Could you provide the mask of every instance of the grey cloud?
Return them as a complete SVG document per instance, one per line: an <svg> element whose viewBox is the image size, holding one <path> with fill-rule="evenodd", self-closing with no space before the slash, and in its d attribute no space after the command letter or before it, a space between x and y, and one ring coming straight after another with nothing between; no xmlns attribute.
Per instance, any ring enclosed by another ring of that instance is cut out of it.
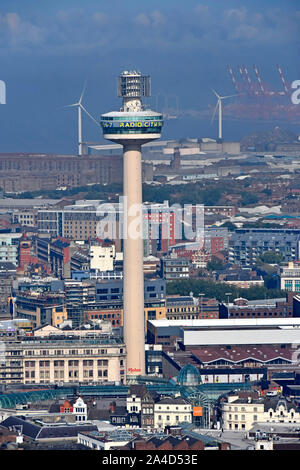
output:
<svg viewBox="0 0 300 470"><path fill-rule="evenodd" d="M98 25L102 25L109 21L108 15L104 14L106 13L99 12L95 12L92 16L93 21Z"/></svg>
<svg viewBox="0 0 300 470"><path fill-rule="evenodd" d="M154 11L148 14L144 13L145 12L140 13L136 16L134 21L137 25L144 26L151 26L155 27L166 24L166 19L164 15L159 11L158 10L154 10Z"/></svg>
<svg viewBox="0 0 300 470"><path fill-rule="evenodd" d="M207 15L207 14L209 11L209 7L207 5L199 4L195 7L195 9L194 10L196 14L201 16L203 15Z"/></svg>
<svg viewBox="0 0 300 470"><path fill-rule="evenodd" d="M233 9L225 10L225 12L224 16L225 20L236 21L240 23L240 22L244 22L247 18L247 9L244 7L237 9Z"/></svg>
<svg viewBox="0 0 300 470"><path fill-rule="evenodd" d="M135 18L135 20L134 20L137 25L145 26L149 26L151 23L150 18L144 13L139 13Z"/></svg>
<svg viewBox="0 0 300 470"><path fill-rule="evenodd" d="M25 45L30 45L39 44L43 42L45 35L45 30L40 26L34 24L28 21L22 19L16 12L11 12L0 16L0 46L12 47Z"/></svg>
<svg viewBox="0 0 300 470"><path fill-rule="evenodd" d="M164 16L160 11L156 10L150 14L154 26L156 26L163 25L166 21Z"/></svg>
<svg viewBox="0 0 300 470"><path fill-rule="evenodd" d="M150 11L138 11L135 17L125 17L117 12L113 15L108 15L100 11L88 12L83 9L72 8L58 11L52 18L40 18L34 22L24 18L13 12L0 16L0 52L5 47L13 51L29 45L28 53L34 52L34 46L38 46L40 51L60 54L68 52L101 50L110 51L121 47L125 48L133 45L144 48L153 47L168 49L200 48L224 46L224 41L237 45L242 44L260 45L265 44L272 45L296 40L299 32L299 11L294 16L281 10L277 11L269 10L250 12L246 7L225 9L217 11L212 7L200 3L193 8L184 8L165 12L163 8Z"/></svg>

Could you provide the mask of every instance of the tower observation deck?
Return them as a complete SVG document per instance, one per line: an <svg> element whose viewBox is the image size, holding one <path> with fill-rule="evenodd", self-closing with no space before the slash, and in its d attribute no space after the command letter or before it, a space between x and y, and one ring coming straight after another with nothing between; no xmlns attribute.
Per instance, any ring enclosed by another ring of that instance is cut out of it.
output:
<svg viewBox="0 0 300 470"><path fill-rule="evenodd" d="M101 124L103 131L104 138L116 142L123 144L123 141L133 141L138 140L141 145L155 139L160 138L163 121L163 115L148 109L145 109L140 98L150 96L150 76L142 76L139 72L133 71L134 72L124 71L118 78L118 96L122 98L123 102L120 111L106 113L101 116Z"/></svg>
<svg viewBox="0 0 300 470"><path fill-rule="evenodd" d="M144 309L143 242L142 195L141 158L141 146L153 140L160 138L163 124L163 114L145 108L142 103L142 97L150 96L150 76L142 76L140 72L134 71L124 71L118 78L117 95L122 98L122 106L120 110L107 113L101 116L101 123L104 138L123 145L123 159L124 173L123 188L125 204L123 209L125 233L124 231L123 281L124 303L124 339L127 351L126 372L127 378L130 380L137 376L145 374L145 342Z"/></svg>

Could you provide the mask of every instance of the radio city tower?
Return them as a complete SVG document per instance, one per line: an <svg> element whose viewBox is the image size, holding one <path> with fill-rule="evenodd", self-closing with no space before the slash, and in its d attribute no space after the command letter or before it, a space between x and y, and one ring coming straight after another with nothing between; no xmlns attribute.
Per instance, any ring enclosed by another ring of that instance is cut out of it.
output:
<svg viewBox="0 0 300 470"><path fill-rule="evenodd" d="M121 111L105 113L101 117L101 122L104 138L123 145L123 176L124 210L124 239L123 243L124 255L123 267L124 331L124 339L127 351L127 376L129 380L139 375L145 375L145 333L144 308L143 243L142 194L141 147L142 145L160 137L163 120L162 114L145 108L142 104L141 98L150 96L150 76L144 76L138 71L124 71L118 78L118 95L123 101Z"/></svg>

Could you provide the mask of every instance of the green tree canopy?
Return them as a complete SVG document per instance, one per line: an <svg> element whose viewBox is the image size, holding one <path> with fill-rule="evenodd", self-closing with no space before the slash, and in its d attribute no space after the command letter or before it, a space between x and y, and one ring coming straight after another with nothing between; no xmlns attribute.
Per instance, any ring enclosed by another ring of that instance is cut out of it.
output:
<svg viewBox="0 0 300 470"><path fill-rule="evenodd" d="M277 253L277 252L273 250L269 250L265 252L259 257L259 259L262 263L273 264L278 264L283 260L283 256L282 253Z"/></svg>
<svg viewBox="0 0 300 470"><path fill-rule="evenodd" d="M259 201L259 199L257 195L253 193L249 192L243 192L241 202L242 206L245 206L255 204Z"/></svg>
<svg viewBox="0 0 300 470"><path fill-rule="evenodd" d="M224 268L224 264L223 263L218 257L214 256L212 256L211 261L208 261L207 264L207 269L210 271L215 271L220 270Z"/></svg>
<svg viewBox="0 0 300 470"><path fill-rule="evenodd" d="M182 279L184 280L172 281L167 282L167 295L180 295L187 296L191 291L196 298L201 293L205 295L206 297L215 298L219 301L227 301L228 297L226 294L230 293L229 300L231 301L235 298L242 297L250 300L254 300L268 298L276 298L285 297L286 292L274 289L269 289L264 286L256 286L249 288L239 288L225 283L212 281L204 279Z"/></svg>

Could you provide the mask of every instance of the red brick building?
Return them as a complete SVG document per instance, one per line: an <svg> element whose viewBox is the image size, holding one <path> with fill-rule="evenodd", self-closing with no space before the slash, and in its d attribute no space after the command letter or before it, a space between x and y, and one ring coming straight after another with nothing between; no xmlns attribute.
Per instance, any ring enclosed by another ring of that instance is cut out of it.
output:
<svg viewBox="0 0 300 470"><path fill-rule="evenodd" d="M187 436L179 438L173 436L169 436L166 438L161 438L153 437L149 439L143 439L137 438L130 442L125 446L117 448L120 450L163 450L172 451L176 450L185 451L194 451L205 450L205 446L202 440ZM217 442L212 443L216 449L221 450L230 450L230 444L225 442Z"/></svg>

